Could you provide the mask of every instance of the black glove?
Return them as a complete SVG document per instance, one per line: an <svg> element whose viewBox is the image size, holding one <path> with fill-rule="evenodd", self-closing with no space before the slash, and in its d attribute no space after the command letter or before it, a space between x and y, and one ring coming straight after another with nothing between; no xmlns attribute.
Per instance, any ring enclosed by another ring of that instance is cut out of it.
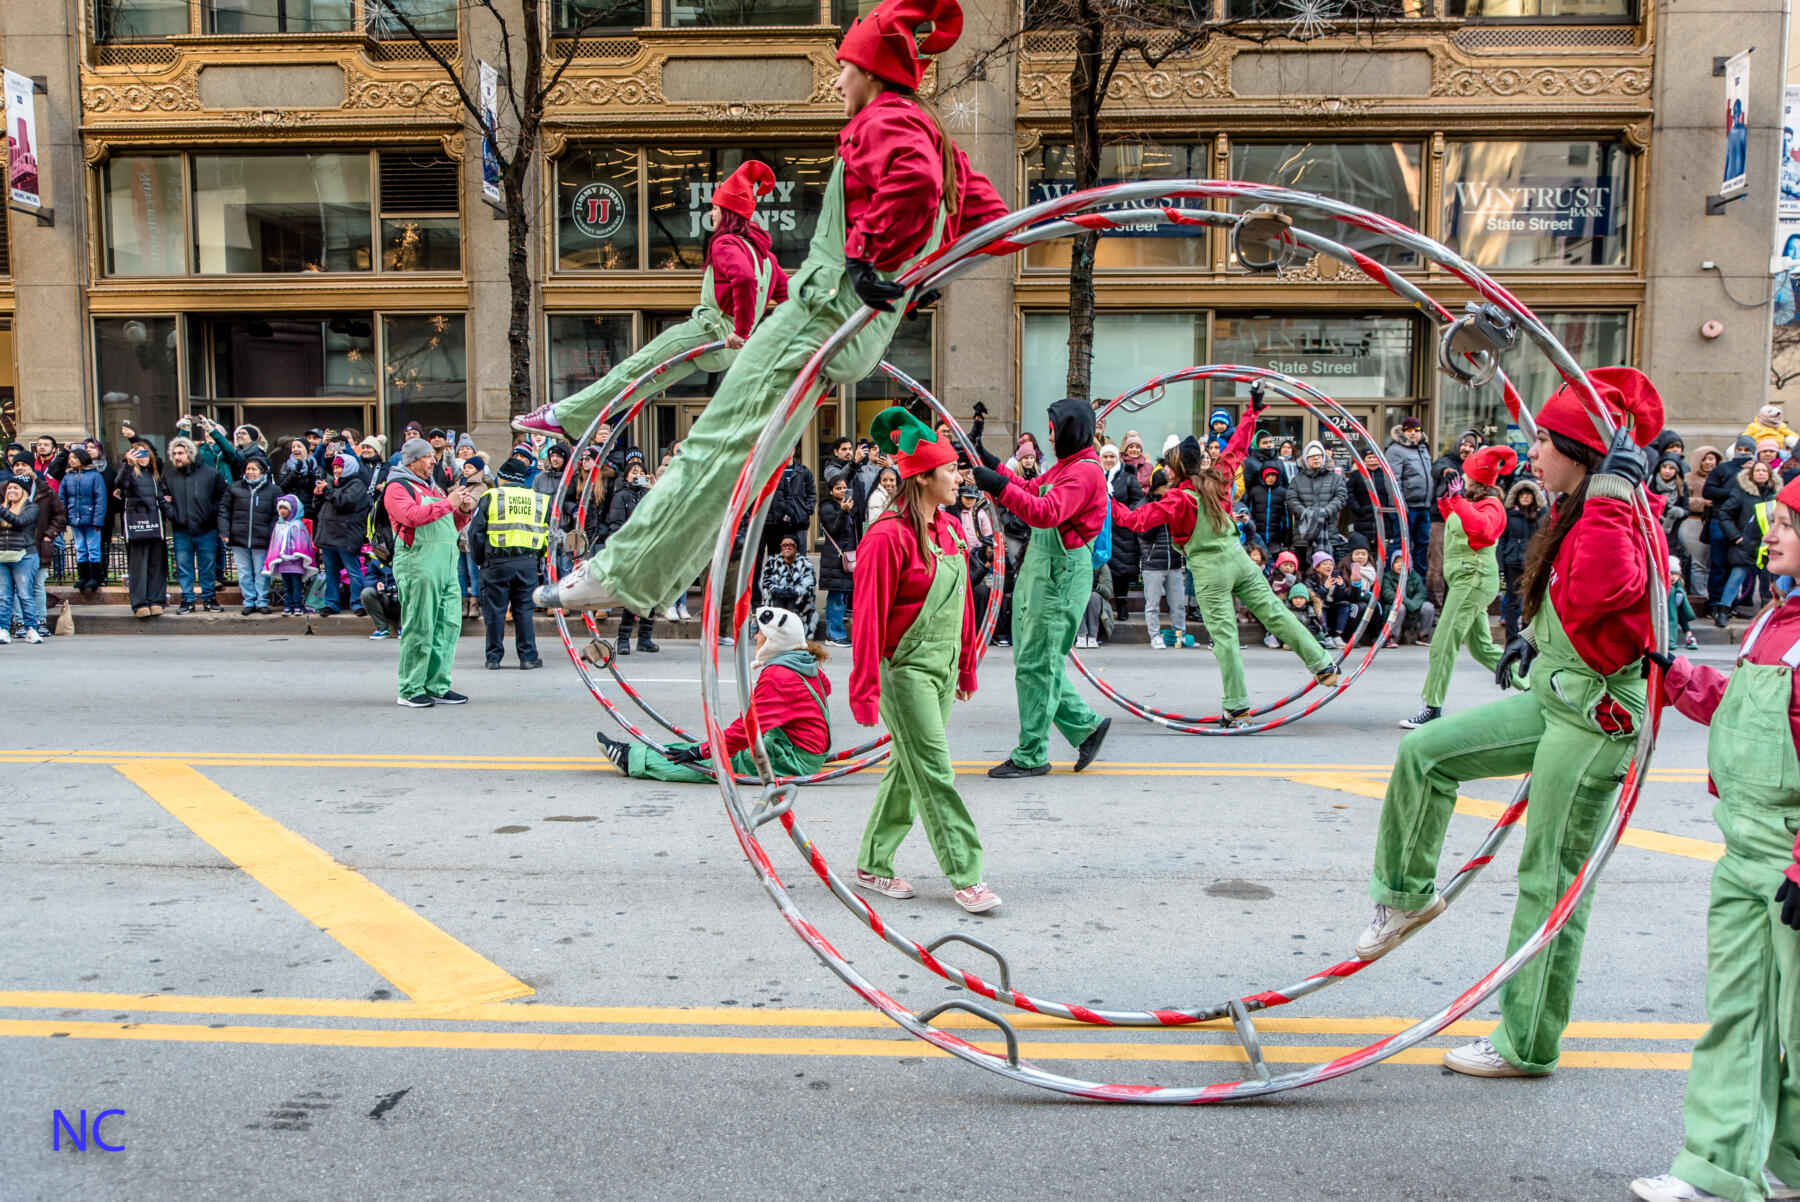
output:
<svg viewBox="0 0 1800 1202"><path fill-rule="evenodd" d="M998 498L1008 482L1005 476L985 464L972 467L975 484L984 492L991 496ZM984 454L984 460L989 457Z"/></svg>
<svg viewBox="0 0 1800 1202"><path fill-rule="evenodd" d="M866 260L850 259L845 264L847 276L859 299L870 308L880 312L894 312L893 302L906 294L906 288L898 284L882 279L872 264Z"/></svg>
<svg viewBox="0 0 1800 1202"><path fill-rule="evenodd" d="M1666 672L1672 668L1675 657L1669 653L1653 650L1646 653L1648 659L1654 662Z"/></svg>
<svg viewBox="0 0 1800 1202"><path fill-rule="evenodd" d="M1262 381L1258 380L1251 383L1249 405L1246 419L1254 423L1269 406L1265 397L1265 389Z"/></svg>
<svg viewBox="0 0 1800 1202"><path fill-rule="evenodd" d="M985 404L977 399L972 408L973 416L977 419L984 419L989 411Z"/></svg>
<svg viewBox="0 0 1800 1202"><path fill-rule="evenodd" d="M690 746L681 748L670 753L667 757L670 763L678 765L686 765L698 762L705 758L702 746Z"/></svg>
<svg viewBox="0 0 1800 1202"><path fill-rule="evenodd" d="M1515 687L1515 664L1522 688L1522 678L1528 673L1538 649L1522 635L1511 640L1507 645L1498 663L1495 673L1496 684L1503 688Z"/></svg>
<svg viewBox="0 0 1800 1202"><path fill-rule="evenodd" d="M1616 431L1609 449L1596 471L1600 474L1607 474L1621 477L1634 487L1644 486L1648 476L1647 460L1644 454L1633 441L1628 430L1621 428Z"/></svg>
<svg viewBox="0 0 1800 1202"><path fill-rule="evenodd" d="M922 314L932 309L941 297L941 290L934 289L917 297L907 309L905 315L906 321L917 321ZM861 291L859 287L859 296Z"/></svg>
<svg viewBox="0 0 1800 1202"><path fill-rule="evenodd" d="M1796 886L1791 879L1784 879L1774 895L1776 901L1782 905L1781 914L1781 921L1796 931L1800 931L1800 886Z"/></svg>

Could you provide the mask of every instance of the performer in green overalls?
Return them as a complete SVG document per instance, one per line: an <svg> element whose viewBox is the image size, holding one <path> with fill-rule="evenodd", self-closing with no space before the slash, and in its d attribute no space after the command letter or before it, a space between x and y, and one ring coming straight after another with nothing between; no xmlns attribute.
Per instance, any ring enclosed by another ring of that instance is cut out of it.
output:
<svg viewBox="0 0 1800 1202"><path fill-rule="evenodd" d="M831 360L825 374L830 385L853 383L873 370L888 346L910 295L893 277L956 236L1007 213L1005 203L913 96L925 72L923 58L952 46L961 30L961 8L954 0L886 0L847 32L837 54L844 67L835 84L849 116L807 259L793 277L789 297L751 335L663 478L598 554L537 594L538 605L657 613L704 571L744 459L804 365L830 334L866 305L876 317ZM928 21L935 29L915 45L916 30Z"/></svg>
<svg viewBox="0 0 1800 1202"><path fill-rule="evenodd" d="M858 546L854 582L850 700L853 717L865 727L884 721L892 738L889 766L880 783L860 849L855 880L859 888L900 899L915 895L912 885L895 874L894 855L918 819L958 904L972 914L996 909L1002 902L983 882L983 849L973 820L957 789L946 736L953 700L969 700L976 688L978 633L972 593L967 584L967 549L959 521L941 508L955 503L960 482L954 449L904 409L895 407L876 415L870 438L892 453L903 484L897 503L873 523Z"/></svg>
<svg viewBox="0 0 1800 1202"><path fill-rule="evenodd" d="M1109 502L1104 469L1093 444L1095 417L1091 403L1081 398L1065 398L1048 407L1048 420L1057 461L1049 470L1029 481L1011 472L976 439L982 464L974 469L975 483L1032 529L1014 590L1013 615L1015 685L1020 721L1019 741L1006 760L989 770L989 776L1002 779L1043 775L1049 771L1049 734L1053 725L1077 751L1073 771L1080 772L1093 761L1111 725L1086 704L1068 678L1066 664L1094 586L1093 542L1105 525Z"/></svg>
<svg viewBox="0 0 1800 1202"><path fill-rule="evenodd" d="M1505 648L1496 677L1503 686L1513 682L1515 668L1528 671L1524 693L1435 721L1405 737L1386 791L1369 891L1376 904L1374 919L1355 946L1358 958L1378 959L1444 909L1434 884L1437 862L1461 781L1530 773L1530 806L1508 953L1520 946L1543 922L1588 858L1603 831L1647 709L1643 658L1652 645L1650 573L1631 499L1648 475L1641 447L1662 428L1662 402L1648 380L1633 368L1597 368L1587 374L1622 430L1609 450L1571 388L1563 386L1545 403L1529 458L1546 488L1560 497L1551 521L1533 538L1519 591L1529 625ZM1503 1021L1491 1036L1445 1053L1444 1065L1463 1074L1492 1077L1545 1075L1555 1070L1570 1011L1592 896L1587 896L1557 937L1498 992Z"/></svg>
<svg viewBox="0 0 1800 1202"><path fill-rule="evenodd" d="M772 192L776 177L766 163L754 159L743 162L712 195L709 216L711 227L703 249L704 272L699 301L688 319L669 328L613 367L601 379L562 401L547 404L512 420L513 429L575 443L603 410L643 373L677 355L720 340L728 345L672 368L658 380L657 389L667 389L695 371L720 372L728 368L762 318L769 302L781 303L788 298L788 276L773 257L769 233L753 219L757 202Z"/></svg>
<svg viewBox="0 0 1800 1202"><path fill-rule="evenodd" d="M1169 460L1176 481L1161 500L1132 511L1114 502L1113 521L1126 529L1143 534L1167 524L1176 545L1183 548L1194 582L1195 597L1221 673L1223 687L1222 726L1239 728L1247 723L1250 706L1241 655L1235 601L1240 601L1270 635L1297 653L1323 687L1335 687L1340 679L1334 660L1274 593L1267 579L1246 552L1230 510L1231 482L1249 448L1259 416L1266 407L1261 389L1253 387L1249 407L1218 459L1203 468L1204 450L1192 435L1182 440Z"/></svg>
<svg viewBox="0 0 1800 1202"><path fill-rule="evenodd" d="M1443 520L1443 573L1447 594L1431 645L1421 711L1415 717L1399 721L1402 729L1414 729L1439 717L1460 650L1464 646L1490 674L1496 669L1503 649L1492 641L1488 610L1499 594L1500 582L1495 546L1505 529L1506 515L1496 486L1501 477L1511 475L1517 466L1517 455L1510 447L1493 446L1471 453L1464 462L1457 493L1441 498L1438 507Z"/></svg>
<svg viewBox="0 0 1800 1202"><path fill-rule="evenodd" d="M1685 1142L1669 1174L1632 1182L1633 1193L1646 1202L1693 1202L1704 1199L1800 1198L1800 755L1800 692L1800 591L1762 612L1743 642L1731 675L1663 653L1655 656L1665 667L1664 698L1687 717L1710 727L1706 760L1725 852L1714 868L1708 912L1706 1009L1710 1025L1693 1049L1684 1110ZM1778 493L1776 513L1762 540L1771 572L1800 579L1799 480Z"/></svg>
<svg viewBox="0 0 1800 1202"><path fill-rule="evenodd" d="M831 740L829 707L830 683L819 666L828 656L822 647L806 638L804 621L787 609L764 607L756 613L756 654L752 667L758 672L752 693L770 765L778 776L806 776L818 772L828 757ZM611 761L630 777L677 782L710 782L717 765L706 743L676 744L666 756L639 742L614 741L596 731L596 741ZM757 771L742 716L724 730L724 745L733 772L754 777Z"/></svg>
<svg viewBox="0 0 1800 1202"><path fill-rule="evenodd" d="M432 478L436 455L429 441L411 438L400 449L401 467L387 480L378 503L382 504L395 530L393 570L402 610L398 665L399 705L425 709L436 704L463 704L467 697L450 689L452 663L462 624L461 599L457 573L457 534L472 518L476 500L460 483L446 493L439 491Z"/></svg>

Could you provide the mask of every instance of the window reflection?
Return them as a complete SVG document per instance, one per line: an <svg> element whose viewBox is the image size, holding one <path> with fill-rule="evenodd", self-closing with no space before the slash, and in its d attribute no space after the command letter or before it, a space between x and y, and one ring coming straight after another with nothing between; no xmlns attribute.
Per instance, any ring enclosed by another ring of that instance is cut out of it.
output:
<svg viewBox="0 0 1800 1202"><path fill-rule="evenodd" d="M353 0L208 0L209 31L218 34L254 34L344 32L353 29Z"/></svg>
<svg viewBox="0 0 1800 1202"><path fill-rule="evenodd" d="M1096 249L1096 270L1200 266L1207 262L1208 239L1164 224L1120 229L1101 238ZM1131 142L1104 146L1099 167L1099 185L1155 179L1207 178L1210 144L1201 143L1171 145L1146 142ZM1070 145L1045 145L1025 157L1027 201L1031 205L1075 191L1074 151ZM1066 239L1033 245L1025 253L1027 267L1065 268L1069 265L1071 242ZM1147 199L1131 202L1130 207L1151 207L1166 203L1179 207L1206 208L1204 200L1163 201Z"/></svg>
<svg viewBox="0 0 1800 1202"><path fill-rule="evenodd" d="M468 416L464 319L461 314L393 314L383 316L383 392L388 430L401 430L408 421L418 421L425 427L457 428L464 425Z"/></svg>
<svg viewBox="0 0 1800 1202"><path fill-rule="evenodd" d="M1320 194L1388 216L1410 227L1418 228L1422 192L1421 149L1417 143L1321 143L1249 144L1233 142L1231 156L1233 179L1283 186ZM1287 210L1301 224L1392 267L1416 264L1418 256L1380 235L1360 230L1296 205ZM1244 212L1255 206L1252 202L1233 201L1233 211Z"/></svg>
<svg viewBox="0 0 1800 1202"><path fill-rule="evenodd" d="M790 272L802 263L818 220L835 155L829 146L650 148L646 155L649 218L648 255L650 269L699 268L702 264L703 242L710 225L711 192L745 161L756 158L770 166L775 174L774 191L758 205L754 216L770 234L775 258Z"/></svg>
<svg viewBox="0 0 1800 1202"><path fill-rule="evenodd" d="M1338 400L1414 397L1413 321L1405 316L1268 315L1221 315L1215 320L1213 360L1261 367L1295 376ZM1250 384L1219 382L1213 384L1218 398L1248 398Z"/></svg>
<svg viewBox="0 0 1800 1202"><path fill-rule="evenodd" d="M1095 316L1091 376L1093 396L1113 397L1163 372L1206 362L1206 320L1202 313L1105 313ZM1024 326L1021 399L1022 429L1034 433L1042 446L1050 446L1044 415L1047 406L1065 395L1069 323L1066 313L1027 313ZM1204 388L1190 382L1168 385L1166 397L1143 412L1108 423L1113 438L1122 438L1126 429L1138 430L1150 455L1157 455L1167 434L1186 435L1202 428Z"/></svg>
<svg viewBox="0 0 1800 1202"><path fill-rule="evenodd" d="M105 42L123 42L153 40L189 32L189 9L187 0L98 0L96 7L96 39Z"/></svg>
<svg viewBox="0 0 1800 1202"><path fill-rule="evenodd" d="M176 320L172 315L120 318L99 318L94 321L97 390L99 394L100 434L116 462L122 449L121 425L127 423L156 441L160 451L168 431L173 430L179 409L179 343Z"/></svg>
<svg viewBox="0 0 1800 1202"><path fill-rule="evenodd" d="M284 155L198 155L193 158L195 231L198 269L201 273L247 273L365 271L371 270L370 154L364 152Z"/></svg>
<svg viewBox="0 0 1800 1202"><path fill-rule="evenodd" d="M548 319L550 354L550 400L563 400L602 378L632 352L632 320L629 314L551 314Z"/></svg>
<svg viewBox="0 0 1800 1202"><path fill-rule="evenodd" d="M638 220L638 155L635 148L603 147L574 148L559 160L557 197L558 263L561 270L640 270Z"/></svg>
<svg viewBox="0 0 1800 1202"><path fill-rule="evenodd" d="M106 273L125 275L172 275L186 272L187 252L181 159L174 155L129 155L110 158L104 170L106 249Z"/></svg>
<svg viewBox="0 0 1800 1202"><path fill-rule="evenodd" d="M1596 141L1452 142L1446 148L1444 197L1444 241L1480 268L1620 267L1626 264L1630 213L1629 158L1618 143Z"/></svg>
<svg viewBox="0 0 1800 1202"><path fill-rule="evenodd" d="M1629 316L1622 312L1537 312L1538 317L1584 369L1630 361ZM1439 424L1440 439L1446 442L1465 429L1476 428L1488 442L1498 441L1508 431L1512 421L1504 402L1499 379L1480 389L1466 388L1446 380L1443 385ZM1564 381L1556 369L1527 339L1521 339L1519 348L1505 357L1502 364L1522 398L1535 409ZM1511 432L1518 447L1524 447L1523 437Z"/></svg>

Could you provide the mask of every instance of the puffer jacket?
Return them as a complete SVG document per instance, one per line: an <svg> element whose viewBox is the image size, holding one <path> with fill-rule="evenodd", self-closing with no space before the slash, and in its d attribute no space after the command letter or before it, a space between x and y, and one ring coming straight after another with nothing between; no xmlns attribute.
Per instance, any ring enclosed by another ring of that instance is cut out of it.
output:
<svg viewBox="0 0 1800 1202"><path fill-rule="evenodd" d="M1260 539L1269 547L1287 547L1292 541L1292 520L1287 505L1288 488L1287 479L1278 460L1270 459L1253 475L1246 464L1247 502L1253 523ZM1272 483L1264 478L1271 472L1275 475Z"/></svg>
<svg viewBox="0 0 1800 1202"><path fill-rule="evenodd" d="M1402 440L1400 427L1396 425L1390 429L1390 440L1383 453L1400 485L1401 495L1410 511L1427 506L1431 498L1431 456L1423 440L1417 446L1409 446Z"/></svg>
<svg viewBox="0 0 1800 1202"><path fill-rule="evenodd" d="M99 471L91 468L77 471L72 465L63 478L60 493L68 512L69 525L78 526L103 526L106 519L109 499L105 479Z"/></svg>
<svg viewBox="0 0 1800 1202"><path fill-rule="evenodd" d="M203 534L215 528L219 506L224 493L226 479L217 470L202 463L191 463L185 467L169 467L164 471L163 484L172 502L170 521L172 531L188 535Z"/></svg>
<svg viewBox="0 0 1800 1202"><path fill-rule="evenodd" d="M1548 517L1548 497L1543 488L1534 479L1521 479L1510 488L1505 496L1506 524L1499 541L1497 551L1498 564L1504 576L1510 581L1524 570L1529 542ZM1529 515L1518 501L1528 493L1536 497L1536 507Z"/></svg>
<svg viewBox="0 0 1800 1202"><path fill-rule="evenodd" d="M1779 486L1773 481L1759 488L1751 482L1749 465L1745 465L1733 479L1727 491L1727 497L1718 510L1718 519L1727 547L1728 567L1755 567L1762 531L1755 514L1758 505L1775 497Z"/></svg>
<svg viewBox="0 0 1800 1202"><path fill-rule="evenodd" d="M217 527L221 540L227 545L259 550L267 548L277 516L275 503L283 490L265 473L252 482L247 479L240 479L228 485L218 510Z"/></svg>
<svg viewBox="0 0 1800 1202"><path fill-rule="evenodd" d="M1357 472L1348 486L1349 499L1348 504L1353 531L1362 535L1373 547L1381 509L1394 509L1391 486L1385 473L1376 470L1369 473L1375 485L1373 494L1361 473Z"/></svg>
<svg viewBox="0 0 1800 1202"><path fill-rule="evenodd" d="M326 484L315 528L315 543L318 547L348 552L358 552L365 542L367 518L370 508L370 492L361 473L353 472L342 475L340 479Z"/></svg>
<svg viewBox="0 0 1800 1202"><path fill-rule="evenodd" d="M1107 566L1113 575L1128 576L1138 572L1140 556L1140 537L1135 533L1114 522L1112 536L1112 553ZM1110 487L1110 498L1130 509L1140 508L1145 502L1145 496L1135 473L1122 466L1115 471Z"/></svg>
<svg viewBox="0 0 1800 1202"><path fill-rule="evenodd" d="M1302 465L1288 486L1287 506L1292 517L1295 541L1309 544L1328 536L1337 530L1337 520L1348 499L1348 487L1343 475L1337 472L1329 459L1317 470ZM1315 529L1309 530L1309 512Z"/></svg>
<svg viewBox="0 0 1800 1202"><path fill-rule="evenodd" d="M1140 572L1147 574L1180 569L1185 565L1185 556L1174 544L1172 534L1167 523L1157 525L1152 531L1139 536L1139 556Z"/></svg>
<svg viewBox="0 0 1800 1202"><path fill-rule="evenodd" d="M0 552L16 552L37 553L36 530L39 514L39 504L28 497L15 509L4 508L4 501L0 499Z"/></svg>

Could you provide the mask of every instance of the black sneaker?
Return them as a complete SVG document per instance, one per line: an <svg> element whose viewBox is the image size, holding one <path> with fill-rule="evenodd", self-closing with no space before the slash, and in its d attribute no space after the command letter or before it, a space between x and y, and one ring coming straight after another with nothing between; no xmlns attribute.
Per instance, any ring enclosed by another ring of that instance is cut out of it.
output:
<svg viewBox="0 0 1800 1202"><path fill-rule="evenodd" d="M263 604L256 607L257 613L264 615L271 615L273 611L271 607L266 604Z"/></svg>
<svg viewBox="0 0 1800 1202"><path fill-rule="evenodd" d="M246 605L241 608L241 616L251 616L256 612L254 606L250 605Z"/></svg>
<svg viewBox="0 0 1800 1202"><path fill-rule="evenodd" d="M195 610L195 603L185 601L177 608L177 614L184 615L192 614Z"/></svg>
<svg viewBox="0 0 1800 1202"><path fill-rule="evenodd" d="M637 645L637 650L641 652L652 653L660 652L660 646L652 640L640 640Z"/></svg>
<svg viewBox="0 0 1800 1202"><path fill-rule="evenodd" d="M437 704L458 705L466 703L470 698L452 690L447 690L444 694L432 696L432 700Z"/></svg>
<svg viewBox="0 0 1800 1202"><path fill-rule="evenodd" d="M531 670L544 667L541 658L534 658L521 661L519 665L520 670Z"/></svg>
<svg viewBox="0 0 1800 1202"><path fill-rule="evenodd" d="M202 600L201 607L205 612L222 613L224 608L213 600Z"/></svg>
<svg viewBox="0 0 1800 1202"><path fill-rule="evenodd" d="M1409 730L1418 728L1441 717L1441 707L1422 705L1421 711L1412 718L1401 720L1398 724L1400 728Z"/></svg>
<svg viewBox="0 0 1800 1202"><path fill-rule="evenodd" d="M1010 757L998 765L989 769L987 775L997 779L1005 779L1042 776L1049 773L1050 769L1048 763L1034 767L1024 767L1017 765Z"/></svg>
<svg viewBox="0 0 1800 1202"><path fill-rule="evenodd" d="M594 733L596 742L602 751L621 773L627 772L629 744L609 739L598 731Z"/></svg>
<svg viewBox="0 0 1800 1202"><path fill-rule="evenodd" d="M1225 711L1219 722L1220 726L1227 729L1234 729L1249 726L1251 712L1249 708Z"/></svg>
<svg viewBox="0 0 1800 1202"><path fill-rule="evenodd" d="M403 707L412 708L431 708L435 703L431 696L424 694L420 694L415 696L398 698L397 704Z"/></svg>
<svg viewBox="0 0 1800 1202"><path fill-rule="evenodd" d="M488 670L499 670L502 666L502 662L499 660L488 660L485 665Z"/></svg>
<svg viewBox="0 0 1800 1202"><path fill-rule="evenodd" d="M1079 773L1093 761L1106 737L1111 724L1111 718L1106 718L1080 745L1073 771Z"/></svg>
<svg viewBox="0 0 1800 1202"><path fill-rule="evenodd" d="M631 654L632 648L629 639L620 639L617 643L615 651L617 656L626 656Z"/></svg>

